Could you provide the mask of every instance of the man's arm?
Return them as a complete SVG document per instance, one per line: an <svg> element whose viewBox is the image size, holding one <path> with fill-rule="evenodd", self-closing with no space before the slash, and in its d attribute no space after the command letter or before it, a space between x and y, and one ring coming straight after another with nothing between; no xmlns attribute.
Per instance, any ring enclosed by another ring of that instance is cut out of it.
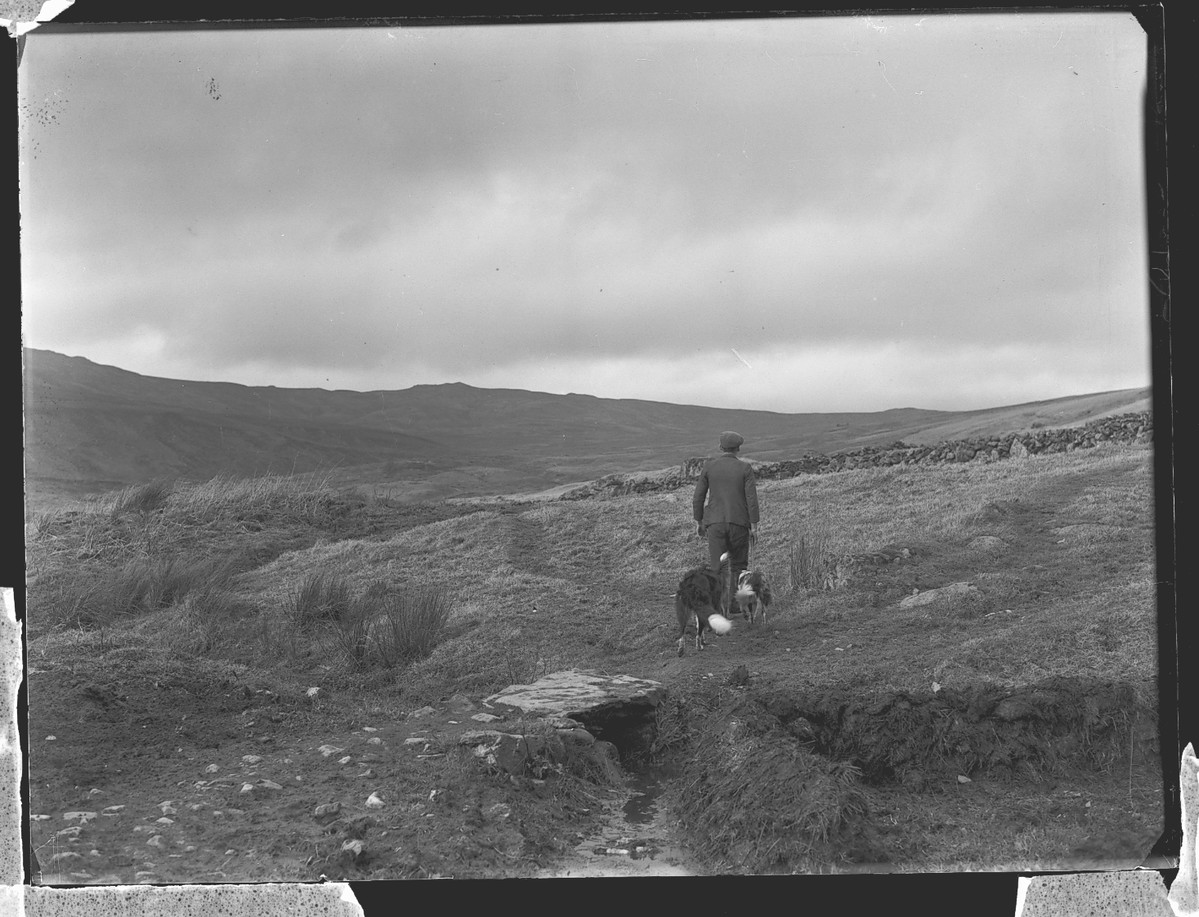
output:
<svg viewBox="0 0 1199 917"><path fill-rule="evenodd" d="M747 468L744 483L745 498L750 522L751 538L756 539L759 516L759 507L756 488L756 479L751 466Z"/></svg>
<svg viewBox="0 0 1199 917"><path fill-rule="evenodd" d="M708 490L708 482L707 471L705 467L701 472L696 484L693 496L693 519L698 524L702 524L704 516L704 511Z"/></svg>

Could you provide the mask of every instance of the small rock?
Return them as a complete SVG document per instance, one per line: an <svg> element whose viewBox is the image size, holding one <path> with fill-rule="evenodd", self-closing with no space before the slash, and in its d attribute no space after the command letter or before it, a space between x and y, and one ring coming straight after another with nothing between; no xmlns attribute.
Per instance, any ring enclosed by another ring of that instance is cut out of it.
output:
<svg viewBox="0 0 1199 917"><path fill-rule="evenodd" d="M146 845L154 847L162 847L164 844L163 838L159 835L155 835L146 840Z"/></svg>
<svg viewBox="0 0 1199 917"><path fill-rule="evenodd" d="M263 779L258 782L256 786L271 790L280 790L284 788L274 781Z"/></svg>
<svg viewBox="0 0 1199 917"><path fill-rule="evenodd" d="M199 803L193 803L188 806L189 810L193 811L198 811L203 808L203 804Z"/></svg>
<svg viewBox="0 0 1199 917"><path fill-rule="evenodd" d="M68 821L77 820L84 824L97 817L96 811L72 811L63 814L63 819Z"/></svg>
<svg viewBox="0 0 1199 917"><path fill-rule="evenodd" d="M243 764L253 765L259 763L263 760L261 756L249 754L242 756L241 760Z"/></svg>
<svg viewBox="0 0 1199 917"><path fill-rule="evenodd" d="M163 815L173 815L177 814L176 808L170 805L165 804L160 807Z"/></svg>
<svg viewBox="0 0 1199 917"><path fill-rule="evenodd" d="M106 807L103 809L101 814L107 816L114 816L124 809L126 805L120 804L122 805L114 805ZM37 818L40 816L33 816L33 818Z"/></svg>
<svg viewBox="0 0 1199 917"><path fill-rule="evenodd" d="M93 788L89 791L88 795L93 797L101 794L105 792L97 788Z"/></svg>
<svg viewBox="0 0 1199 917"><path fill-rule="evenodd" d="M214 763L209 765L205 768L205 773L217 773L220 769L218 765Z"/></svg>
<svg viewBox="0 0 1199 917"><path fill-rule="evenodd" d="M403 745L407 746L424 745L428 744L429 740L425 737L411 737L403 740Z"/></svg>
<svg viewBox="0 0 1199 917"><path fill-rule="evenodd" d="M164 816L156 820L156 823L162 825L170 825L174 824L174 820L168 817Z"/></svg>
<svg viewBox="0 0 1199 917"><path fill-rule="evenodd" d="M232 849L227 849L224 853L225 856L231 856L235 855L236 850Z"/></svg>
<svg viewBox="0 0 1199 917"><path fill-rule="evenodd" d="M49 735L45 737L46 742L47 741L55 741L57 737L53 735Z"/></svg>
<svg viewBox="0 0 1199 917"><path fill-rule="evenodd" d="M240 794L244 794L251 793L254 788L252 784L248 783L244 783L240 790Z"/></svg>
<svg viewBox="0 0 1199 917"><path fill-rule="evenodd" d="M82 826L73 826L68 828L62 829L56 832L56 837L77 838L82 830Z"/></svg>
<svg viewBox="0 0 1199 917"><path fill-rule="evenodd" d="M368 778L373 776L373 771L369 768L357 776L360 778Z"/></svg>
<svg viewBox="0 0 1199 917"><path fill-rule="evenodd" d="M364 726L362 731L369 732L375 732L379 730L376 727Z"/></svg>
<svg viewBox="0 0 1199 917"><path fill-rule="evenodd" d="M50 816L42 814L33 814L29 817L31 821L40 821L49 820ZM122 806L117 808L123 808Z"/></svg>
<svg viewBox="0 0 1199 917"><path fill-rule="evenodd" d="M316 807L313 814L315 819L326 819L334 817L339 814L341 807L339 802L332 802L334 803L321 804Z"/></svg>
<svg viewBox="0 0 1199 917"><path fill-rule="evenodd" d="M350 839L343 842L341 849L343 853L349 853L352 858L356 858L362 854L364 845L361 840L354 839Z"/></svg>
<svg viewBox="0 0 1199 917"><path fill-rule="evenodd" d="M320 691L320 687L309 687L306 692L306 696L310 699L315 699L319 695Z"/></svg>
<svg viewBox="0 0 1199 917"><path fill-rule="evenodd" d="M344 751L345 749L326 744L327 745L321 745L318 749L322 756L327 757L332 756L330 755Z"/></svg>
<svg viewBox="0 0 1199 917"><path fill-rule="evenodd" d="M342 765L348 764L352 760L352 756L347 755L339 759L338 763Z"/></svg>
<svg viewBox="0 0 1199 917"><path fill-rule="evenodd" d="M957 775L957 781L961 784L966 784L972 782L971 778L963 775Z"/></svg>
<svg viewBox="0 0 1199 917"><path fill-rule="evenodd" d="M498 721L500 717L492 714L484 713L478 713L471 716L472 720L480 722L493 722Z"/></svg>
<svg viewBox="0 0 1199 917"><path fill-rule="evenodd" d="M383 745L383 740L378 737L373 737L368 740L368 744L377 745Z"/></svg>
<svg viewBox="0 0 1199 917"><path fill-rule="evenodd" d="M435 707L425 706L409 713L409 718L421 718L436 713Z"/></svg>
<svg viewBox="0 0 1199 917"><path fill-rule="evenodd" d="M365 806L373 808L379 808L385 805L384 801L375 793L372 793L366 801Z"/></svg>

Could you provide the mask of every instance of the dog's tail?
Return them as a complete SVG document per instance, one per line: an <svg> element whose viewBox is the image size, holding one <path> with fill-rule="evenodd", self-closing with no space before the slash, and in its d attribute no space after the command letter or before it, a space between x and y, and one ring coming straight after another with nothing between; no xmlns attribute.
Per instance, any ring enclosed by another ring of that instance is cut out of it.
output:
<svg viewBox="0 0 1199 917"><path fill-rule="evenodd" d="M755 594L754 590L750 585L746 584L741 586L738 589L735 594L737 598L747 599L751 597Z"/></svg>
<svg viewBox="0 0 1199 917"><path fill-rule="evenodd" d="M721 614L713 613L708 616L708 624L715 633L723 635L728 633L732 628L732 623Z"/></svg>

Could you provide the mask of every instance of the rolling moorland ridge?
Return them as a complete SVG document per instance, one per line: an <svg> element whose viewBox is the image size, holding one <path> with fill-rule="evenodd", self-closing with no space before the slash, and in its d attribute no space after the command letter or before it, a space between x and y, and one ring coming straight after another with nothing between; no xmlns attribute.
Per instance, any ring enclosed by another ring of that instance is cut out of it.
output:
<svg viewBox="0 0 1199 917"><path fill-rule="evenodd" d="M751 413L710 411L697 431L676 419L677 452L656 451L651 430L630 421L680 407L582 398L594 411L570 429L613 448L604 459L545 445L551 471L515 463L539 452L528 440L462 460L431 421L402 442L430 442L428 473L397 467L382 480L386 450L329 469L339 436L293 391L268 400L269 433L314 464L255 476L232 471L253 458L256 390L155 380L54 356L74 371L65 381L43 371L41 394L26 393L30 441L59 449L53 476L30 475L28 650L32 840L45 874L69 882L192 882L382 878L684 873L1121 868L1139 864L1163 828L1157 710L1152 454L1141 391L997 409L968 415L902 411L829 420L812 435L792 418L796 448L761 454L762 538L754 557L779 595L765 625L738 624L704 651L675 655L672 590L705 553L690 521L689 474L714 433ZM493 692L569 669L628 674L667 686L647 745L584 741L577 731L509 715L494 724L539 750L502 766L463 742L462 730ZM464 397L463 417L494 396L530 417L570 397L443 387L415 394ZM185 453L190 420L236 431L230 452ZM471 435L507 444L511 418ZM649 823L627 815L638 797L657 809ZM155 442L176 465L143 465ZM397 429L361 422L372 435L398 437ZM167 382L140 410L134 395Z"/></svg>
<svg viewBox="0 0 1199 917"><path fill-rule="evenodd" d="M25 446L30 510L49 508L59 501L161 478L205 481L220 475L236 477L318 472L337 484L366 486L400 499L423 500L535 492L590 481L608 474L656 471L713 451L717 432L734 428L747 437L746 456L757 461L780 461L902 442L928 445L982 435L1076 426L1106 416L1149 411L1148 389L1094 394L970 412L945 412L906 408L873 413L783 414L511 390L479 389L460 384L416 386L402 391L361 392L284 389L154 378L47 351L26 348L25 359Z"/></svg>

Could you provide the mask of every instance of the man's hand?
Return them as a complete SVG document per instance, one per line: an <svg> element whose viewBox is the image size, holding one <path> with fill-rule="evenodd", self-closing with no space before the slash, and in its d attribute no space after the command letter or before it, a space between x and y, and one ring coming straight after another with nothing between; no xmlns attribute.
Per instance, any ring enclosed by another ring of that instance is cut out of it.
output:
<svg viewBox="0 0 1199 917"><path fill-rule="evenodd" d="M700 522L697 526L697 533L698 537L703 538L705 535L705 526Z"/></svg>
<svg viewBox="0 0 1199 917"><path fill-rule="evenodd" d="M749 539L751 545L755 545L757 540L758 534L758 525L751 525L750 528Z"/></svg>

